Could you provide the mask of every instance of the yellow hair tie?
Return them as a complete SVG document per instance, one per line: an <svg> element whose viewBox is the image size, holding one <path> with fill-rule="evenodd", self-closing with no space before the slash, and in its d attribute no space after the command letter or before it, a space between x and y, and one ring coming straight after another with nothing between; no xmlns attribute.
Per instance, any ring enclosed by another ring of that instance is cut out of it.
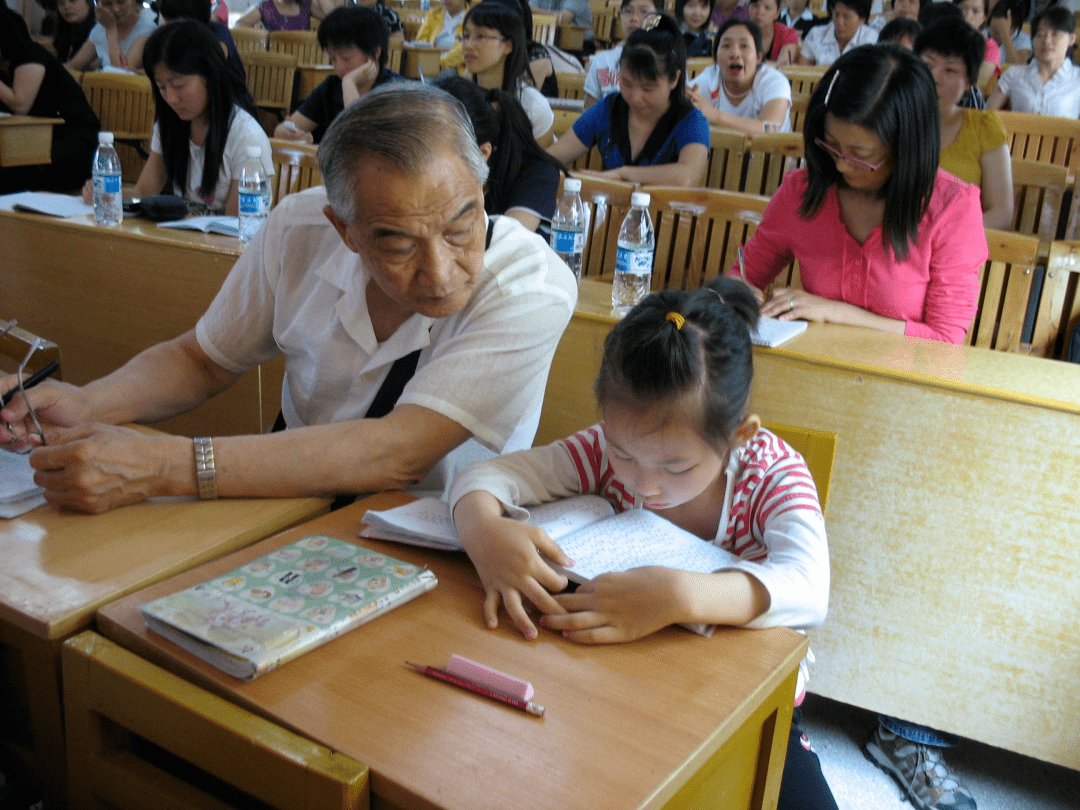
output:
<svg viewBox="0 0 1080 810"><path fill-rule="evenodd" d="M681 329L685 323L685 318L679 313L672 311L665 316L666 320L675 324L677 330L681 330Z"/></svg>

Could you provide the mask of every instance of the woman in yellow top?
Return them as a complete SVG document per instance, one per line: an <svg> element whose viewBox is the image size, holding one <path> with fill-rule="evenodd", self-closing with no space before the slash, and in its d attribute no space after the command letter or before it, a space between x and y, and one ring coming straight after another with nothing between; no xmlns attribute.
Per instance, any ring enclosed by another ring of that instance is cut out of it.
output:
<svg viewBox="0 0 1080 810"><path fill-rule="evenodd" d="M1011 163L1005 130L996 112L958 107L959 100L976 81L985 52L985 42L980 34L962 19L942 19L923 30L915 41L915 52L929 68L936 85L941 123L941 140L940 167L963 180L980 187L984 226L988 228L1007 229L1012 228L1014 207Z"/></svg>
<svg viewBox="0 0 1080 810"><path fill-rule="evenodd" d="M464 17L469 5L469 0L443 0L441 6L430 10L426 16L415 41L430 43L444 52L440 60L440 68L444 70L459 67L465 63L461 45L457 43L457 37L461 35Z"/></svg>

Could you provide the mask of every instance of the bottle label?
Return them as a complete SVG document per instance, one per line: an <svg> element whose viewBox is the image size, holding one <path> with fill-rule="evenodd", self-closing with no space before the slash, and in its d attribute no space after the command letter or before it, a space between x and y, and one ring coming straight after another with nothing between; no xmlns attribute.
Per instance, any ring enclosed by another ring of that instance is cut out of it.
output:
<svg viewBox="0 0 1080 810"><path fill-rule="evenodd" d="M113 194L118 194L121 190L121 175L99 175L94 178L94 188L98 193Z"/></svg>
<svg viewBox="0 0 1080 810"><path fill-rule="evenodd" d="M584 234L579 231L565 231L552 229L553 245L553 249L560 254L579 254L583 252L584 244Z"/></svg>
<svg viewBox="0 0 1080 810"><path fill-rule="evenodd" d="M250 215L259 216L265 213L263 204L264 200L262 195L258 193L241 193L239 196L239 212L243 215Z"/></svg>
<svg viewBox="0 0 1080 810"><path fill-rule="evenodd" d="M617 249L616 264L616 272L638 275L643 275L652 273L653 251L649 249L632 249L620 247Z"/></svg>

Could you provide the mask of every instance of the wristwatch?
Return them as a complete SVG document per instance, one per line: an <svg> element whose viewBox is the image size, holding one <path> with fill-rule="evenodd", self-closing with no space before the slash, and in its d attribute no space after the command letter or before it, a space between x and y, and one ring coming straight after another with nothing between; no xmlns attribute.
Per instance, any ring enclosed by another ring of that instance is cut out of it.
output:
<svg viewBox="0 0 1080 810"><path fill-rule="evenodd" d="M193 439L193 444L199 499L210 500L218 498L214 452L212 438L208 437L197 437Z"/></svg>

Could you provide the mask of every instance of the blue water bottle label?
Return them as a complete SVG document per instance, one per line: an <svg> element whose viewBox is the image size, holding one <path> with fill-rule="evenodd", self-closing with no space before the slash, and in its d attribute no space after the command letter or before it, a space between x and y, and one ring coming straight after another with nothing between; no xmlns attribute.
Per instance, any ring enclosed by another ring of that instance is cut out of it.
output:
<svg viewBox="0 0 1080 810"><path fill-rule="evenodd" d="M112 194L120 193L121 189L121 179L120 175L100 175L93 179L97 192Z"/></svg>
<svg viewBox="0 0 1080 810"><path fill-rule="evenodd" d="M617 251L616 262L616 272L638 275L649 274L652 270L652 251L647 249L637 250L619 247Z"/></svg>
<svg viewBox="0 0 1080 810"><path fill-rule="evenodd" d="M552 231L554 242L553 249L559 253L568 253L577 254L583 251L584 234L581 232L554 230Z"/></svg>
<svg viewBox="0 0 1080 810"><path fill-rule="evenodd" d="M259 215L262 211L262 195L255 193L244 193L239 195L239 210L241 214L250 215Z"/></svg>

